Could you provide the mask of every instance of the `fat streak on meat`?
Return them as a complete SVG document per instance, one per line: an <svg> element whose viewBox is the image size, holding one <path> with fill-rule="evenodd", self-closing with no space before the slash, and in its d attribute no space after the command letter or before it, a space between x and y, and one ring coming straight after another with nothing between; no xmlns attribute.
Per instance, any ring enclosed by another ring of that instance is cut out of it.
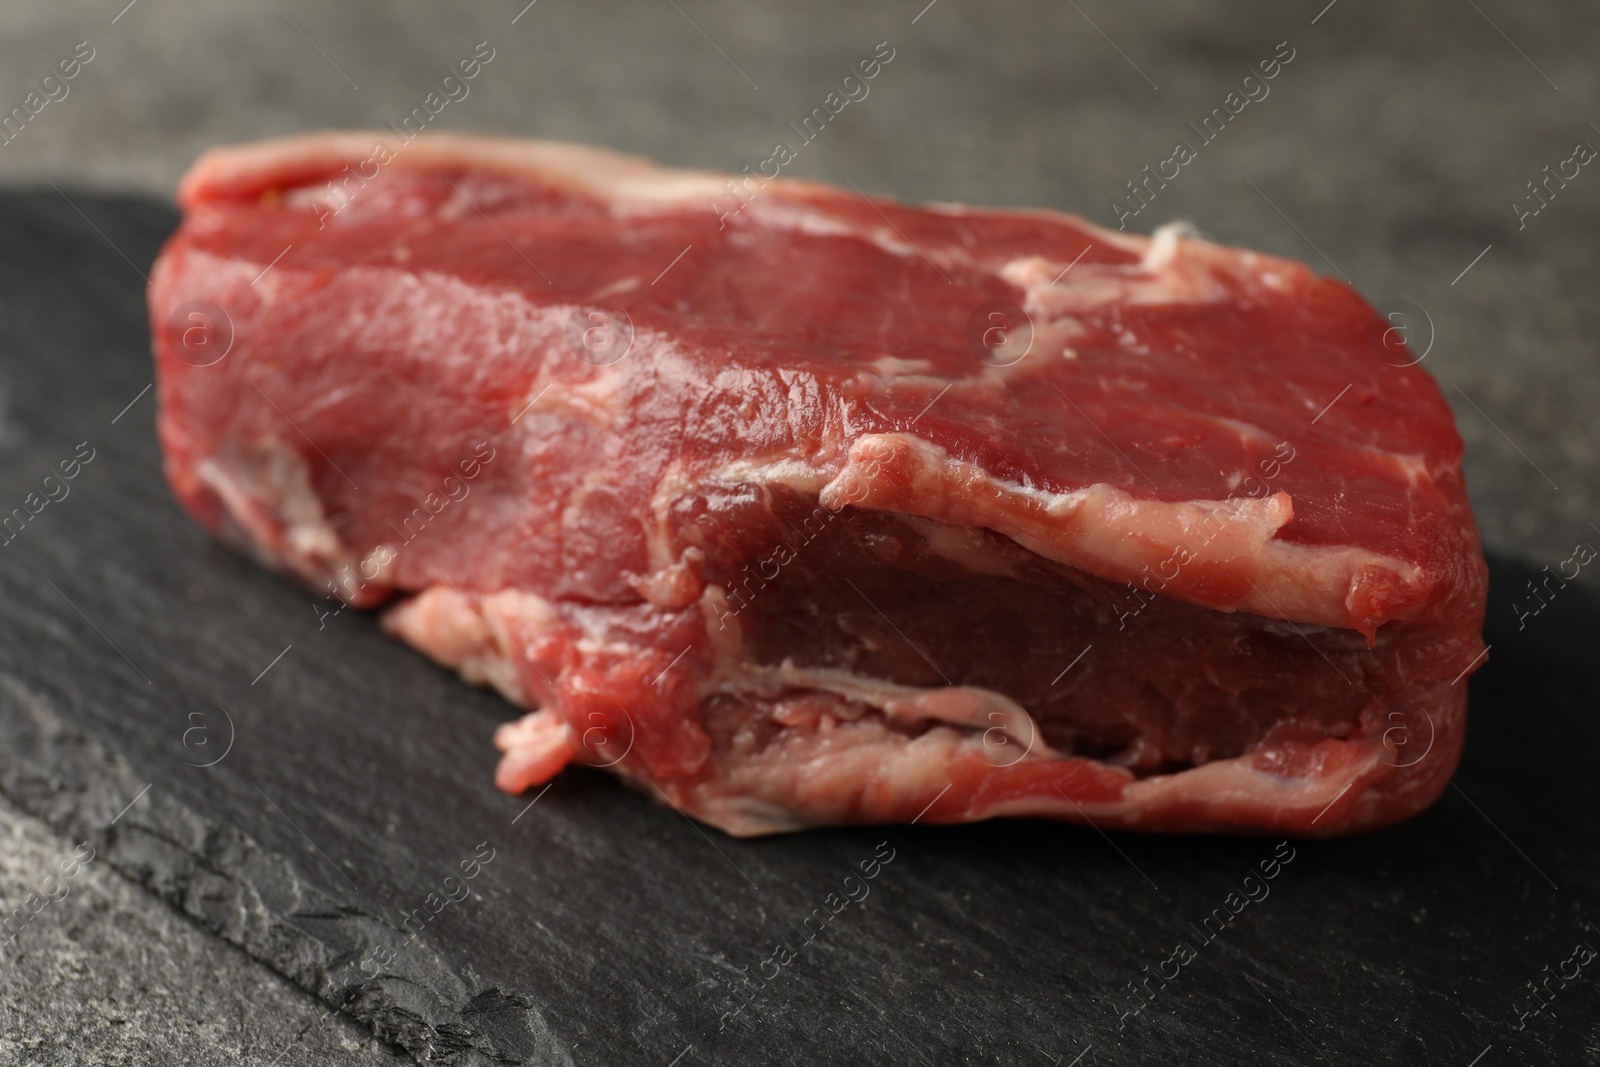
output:
<svg viewBox="0 0 1600 1067"><path fill-rule="evenodd" d="M836 823L1044 816L1121 829L1339 834L1381 826L1420 811L1445 788L1462 749L1468 674L1480 662L1486 572L1460 472L1461 443L1437 386L1354 290L1289 261L1212 244L1174 227L1136 238L1051 211L906 206L821 184L670 169L598 149L487 137L327 133L209 151L181 184L184 222L157 262L149 292L168 478L185 508L209 529L349 604L386 607L384 626L417 649L529 710L497 733L499 786L514 793L546 781L573 760L606 767L659 800L737 835Z"/></svg>

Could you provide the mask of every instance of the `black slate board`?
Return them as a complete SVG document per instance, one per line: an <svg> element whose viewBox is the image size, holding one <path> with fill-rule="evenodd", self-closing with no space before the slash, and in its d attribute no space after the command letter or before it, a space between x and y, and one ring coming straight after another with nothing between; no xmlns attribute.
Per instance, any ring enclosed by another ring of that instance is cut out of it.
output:
<svg viewBox="0 0 1600 1067"><path fill-rule="evenodd" d="M450 1063L1380 1063L1479 1064L1595 1062L1600 1043L1600 967L1592 964L1517 1030L1533 982L1559 970L1580 941L1600 947L1591 919L1597 886L1595 660L1600 607L1572 584L1519 631L1509 605L1532 572L1495 560L1491 596L1491 662L1472 682L1472 732L1457 783L1431 811L1398 828L1353 840L1300 844L1269 890L1208 944L1192 929L1276 849L1273 840L1132 837L1037 822L842 830L740 842L697 827L591 771L567 772L533 807L493 790L491 731L513 711L379 634L371 618L347 611L322 625L309 594L206 540L167 495L155 440L141 277L176 218L165 206L67 192L0 196L0 508L19 506L85 440L95 459L0 552L0 791L70 834L93 839L106 862L422 1060ZM861 906L843 910L808 944L797 927L883 841L894 850ZM462 902L449 904L408 941L394 927L483 843L495 851ZM1157 970L1181 938L1198 954L1138 1015L1131 985ZM770 982L758 977L778 941L798 951Z"/></svg>

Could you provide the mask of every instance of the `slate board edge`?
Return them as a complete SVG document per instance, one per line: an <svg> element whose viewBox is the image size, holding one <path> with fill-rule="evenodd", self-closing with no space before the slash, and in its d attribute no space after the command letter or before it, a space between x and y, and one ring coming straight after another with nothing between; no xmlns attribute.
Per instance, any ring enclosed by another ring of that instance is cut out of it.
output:
<svg viewBox="0 0 1600 1067"><path fill-rule="evenodd" d="M334 1009L371 1028L376 1036L422 1062L472 1067L482 1064L572 1064L570 1057L529 995L490 986L474 988L464 976L430 971L400 962L416 955L397 951L407 939L385 919L316 888L298 874L294 860L267 849L237 829L221 826L151 787L123 760L61 718L42 697L13 675L0 673L0 794L74 841L89 841L106 864L214 935L234 945ZM286 880L299 904L292 912L271 906L255 886L265 869ZM368 951L387 946L396 960L374 981L360 967Z"/></svg>

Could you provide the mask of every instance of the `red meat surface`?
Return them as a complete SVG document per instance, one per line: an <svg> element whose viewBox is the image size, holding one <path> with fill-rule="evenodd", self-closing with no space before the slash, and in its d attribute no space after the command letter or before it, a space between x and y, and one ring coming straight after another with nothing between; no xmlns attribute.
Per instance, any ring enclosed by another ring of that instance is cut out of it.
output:
<svg viewBox="0 0 1600 1067"><path fill-rule="evenodd" d="M530 710L498 733L500 786L516 793L576 762L606 767L658 799L737 835L835 823L1043 816L1127 829L1338 834L1384 825L1419 811L1449 782L1464 739L1467 674L1481 662L1486 571L1460 473L1461 443L1437 386L1354 290L1293 262L1212 244L1174 227L1136 238L1054 212L903 205L820 184L670 169L592 148L481 137L336 133L218 149L198 161L179 191L185 220L158 260L149 289L168 479L184 505L208 529L346 603L386 607L385 627L426 654Z"/></svg>

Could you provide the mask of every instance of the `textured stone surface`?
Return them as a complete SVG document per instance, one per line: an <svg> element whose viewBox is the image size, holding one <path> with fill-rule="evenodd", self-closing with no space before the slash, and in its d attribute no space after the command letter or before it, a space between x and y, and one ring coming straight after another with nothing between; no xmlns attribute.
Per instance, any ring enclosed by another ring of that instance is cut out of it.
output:
<svg viewBox="0 0 1600 1067"><path fill-rule="evenodd" d="M64 501L50 504L0 559L0 792L72 841L95 840L103 863L167 901L109 906L79 957L39 953L4 979L3 1040L56 1032L55 1062L168 1062L168 1042L189 1042L174 1061L272 1063L267 1035L291 1035L326 1011L307 1000L273 1001L271 968L421 1057L451 1062L1056 1062L1193 1062L1586 1063L1600 1055L1593 964L1517 1031L1517 1006L1586 939L1596 897L1594 607L1591 567L1518 630L1513 606L1534 607L1511 556L1554 569L1600 520L1594 250L1600 178L1589 166L1520 232L1510 202L1593 131L1599 13L1580 5L1362 4L1279 4L931 6L822 4L803 10L727 3L592 5L511 2L453 8L407 3L220 5L141 0L112 23L122 3L17 4L0 13L0 106L8 110L79 39L97 49L71 90L0 151L0 180L41 190L0 201L0 508L16 505L82 440L99 450ZM1497 563L1490 607L1492 662L1474 681L1473 723L1459 785L1422 819L1368 839L1311 846L1123 1030L1137 983L1272 850L1273 842L1128 838L1026 823L953 830L846 831L744 843L701 831L592 774L567 775L531 809L491 790L489 734L509 709L434 670L348 612L319 629L308 596L204 541L168 500L153 442L140 277L173 217L147 201L92 198L88 186L165 193L195 152L211 143L327 125L380 125L409 111L481 39L497 56L438 125L587 140L692 165L753 165L881 39L897 59L800 157L795 171L901 197L1062 206L1111 224L1115 197L1287 38L1297 57L1130 225L1189 218L1215 237L1305 259L1380 301L1403 298L1424 309L1437 337L1427 359L1461 416L1473 496ZM862 909L850 908L719 1029L773 949L885 837L899 850ZM485 840L497 856L412 942L393 927ZM192 923L254 956L214 946L238 971L157 962ZM243 1004L248 1023L224 1032L178 1006ZM114 1050L91 1020L112 995L129 1020ZM103 985L74 983L71 959ZM30 854L7 843L7 870Z"/></svg>
<svg viewBox="0 0 1600 1067"><path fill-rule="evenodd" d="M365 1028L329 1008L234 947L207 934L96 859L74 868L75 842L61 840L43 823L0 801L0 902L8 913L32 895L51 901L17 929L0 933L0 965L0 1063L140 1065L154 1062L211 1065L270 1063L379 1065L401 1062Z"/></svg>

